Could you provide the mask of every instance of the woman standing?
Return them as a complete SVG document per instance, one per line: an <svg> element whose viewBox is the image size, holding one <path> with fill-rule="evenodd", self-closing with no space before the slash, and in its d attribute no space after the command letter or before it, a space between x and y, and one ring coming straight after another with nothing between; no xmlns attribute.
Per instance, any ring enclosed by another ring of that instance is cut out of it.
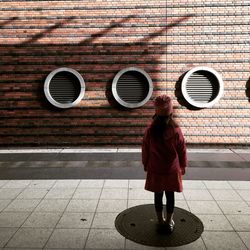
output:
<svg viewBox="0 0 250 250"><path fill-rule="evenodd" d="M156 98L154 102L155 108L155 114L152 122L145 132L142 147L142 160L144 167L144 169L147 173L145 189L154 193L154 200L155 208L158 220L159 226L166 225L170 234L173 230L175 224L173 218L175 201L174 192L182 192L183 188L182 183L182 177L185 173L185 169L187 165L186 147L184 138L181 130L177 123L173 119L173 107L171 98L166 95L161 95ZM163 202L162 202L164 191L167 199L166 212L166 219L163 215Z"/></svg>

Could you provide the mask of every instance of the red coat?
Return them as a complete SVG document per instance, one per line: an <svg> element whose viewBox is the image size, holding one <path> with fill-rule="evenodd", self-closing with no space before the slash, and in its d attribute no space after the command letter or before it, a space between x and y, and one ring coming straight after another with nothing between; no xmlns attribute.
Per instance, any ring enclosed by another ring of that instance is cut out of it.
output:
<svg viewBox="0 0 250 250"><path fill-rule="evenodd" d="M181 129L178 127L168 127L165 131L163 135L163 140L157 140L152 136L151 131L149 126L145 132L143 140L142 149L142 161L144 166L144 170L147 172L147 176L145 185L145 189L149 191L155 192L170 191L182 192L183 188L182 183L182 178L181 169L185 169L187 165L187 158L185 141Z"/></svg>

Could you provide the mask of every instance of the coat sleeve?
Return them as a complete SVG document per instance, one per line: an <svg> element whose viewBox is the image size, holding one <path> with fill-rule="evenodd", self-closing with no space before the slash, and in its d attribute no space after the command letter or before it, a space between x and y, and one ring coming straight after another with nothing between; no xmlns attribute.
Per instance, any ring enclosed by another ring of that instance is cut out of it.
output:
<svg viewBox="0 0 250 250"><path fill-rule="evenodd" d="M149 140L149 130L147 129L144 134L142 145L142 162L144 166L144 170L147 171L147 169L149 158L149 143L150 145Z"/></svg>
<svg viewBox="0 0 250 250"><path fill-rule="evenodd" d="M186 145L184 137L180 128L179 127L177 134L177 151L179 159L180 166L183 170L184 169L187 167L187 154Z"/></svg>

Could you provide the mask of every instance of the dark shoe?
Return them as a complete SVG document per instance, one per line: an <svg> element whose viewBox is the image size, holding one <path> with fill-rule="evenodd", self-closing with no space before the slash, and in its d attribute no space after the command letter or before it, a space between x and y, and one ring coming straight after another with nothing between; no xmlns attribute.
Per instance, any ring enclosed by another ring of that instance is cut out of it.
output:
<svg viewBox="0 0 250 250"><path fill-rule="evenodd" d="M174 221L172 220L173 221L169 224L167 224L168 233L172 233L174 229L175 225Z"/></svg>

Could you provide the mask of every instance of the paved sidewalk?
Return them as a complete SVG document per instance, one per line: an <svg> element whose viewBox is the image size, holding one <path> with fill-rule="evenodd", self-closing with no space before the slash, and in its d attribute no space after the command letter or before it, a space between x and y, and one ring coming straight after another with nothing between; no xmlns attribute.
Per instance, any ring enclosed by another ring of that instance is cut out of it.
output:
<svg viewBox="0 0 250 250"><path fill-rule="evenodd" d="M31 149L23 150L0 150L0 249L86 249L141 250L164 249L143 246L127 240L116 231L114 224L116 216L125 209L137 205L153 203L153 194L144 190L144 183L145 175L140 160L141 154L139 149ZM200 218L204 224L205 230L200 239L186 246L165 249L176 249L187 250L250 249L250 150L210 149L190 149L188 153L189 167L184 178L184 192L176 194L176 206L188 210Z"/></svg>
<svg viewBox="0 0 250 250"><path fill-rule="evenodd" d="M0 179L144 179L145 177L141 161L141 154L140 149L103 149L32 149L10 150L0 150ZM234 149L189 149L188 154L189 166L185 178L188 180L240 180L246 181L250 180L250 150Z"/></svg>
<svg viewBox="0 0 250 250"><path fill-rule="evenodd" d="M143 190L144 180L110 180L106 179L92 180L52 180L0 180L0 248L5 249L129 249L147 250L154 249L165 249L142 246L127 240L118 233L114 226L114 220L118 214L127 208L141 204L148 204L153 202L153 194ZM171 249L195 249L199 250L206 249L235 249L239 250L250 249L250 181L196 181L184 180L184 193L176 193L176 206L192 212L204 222L205 230L200 239L188 245Z"/></svg>

